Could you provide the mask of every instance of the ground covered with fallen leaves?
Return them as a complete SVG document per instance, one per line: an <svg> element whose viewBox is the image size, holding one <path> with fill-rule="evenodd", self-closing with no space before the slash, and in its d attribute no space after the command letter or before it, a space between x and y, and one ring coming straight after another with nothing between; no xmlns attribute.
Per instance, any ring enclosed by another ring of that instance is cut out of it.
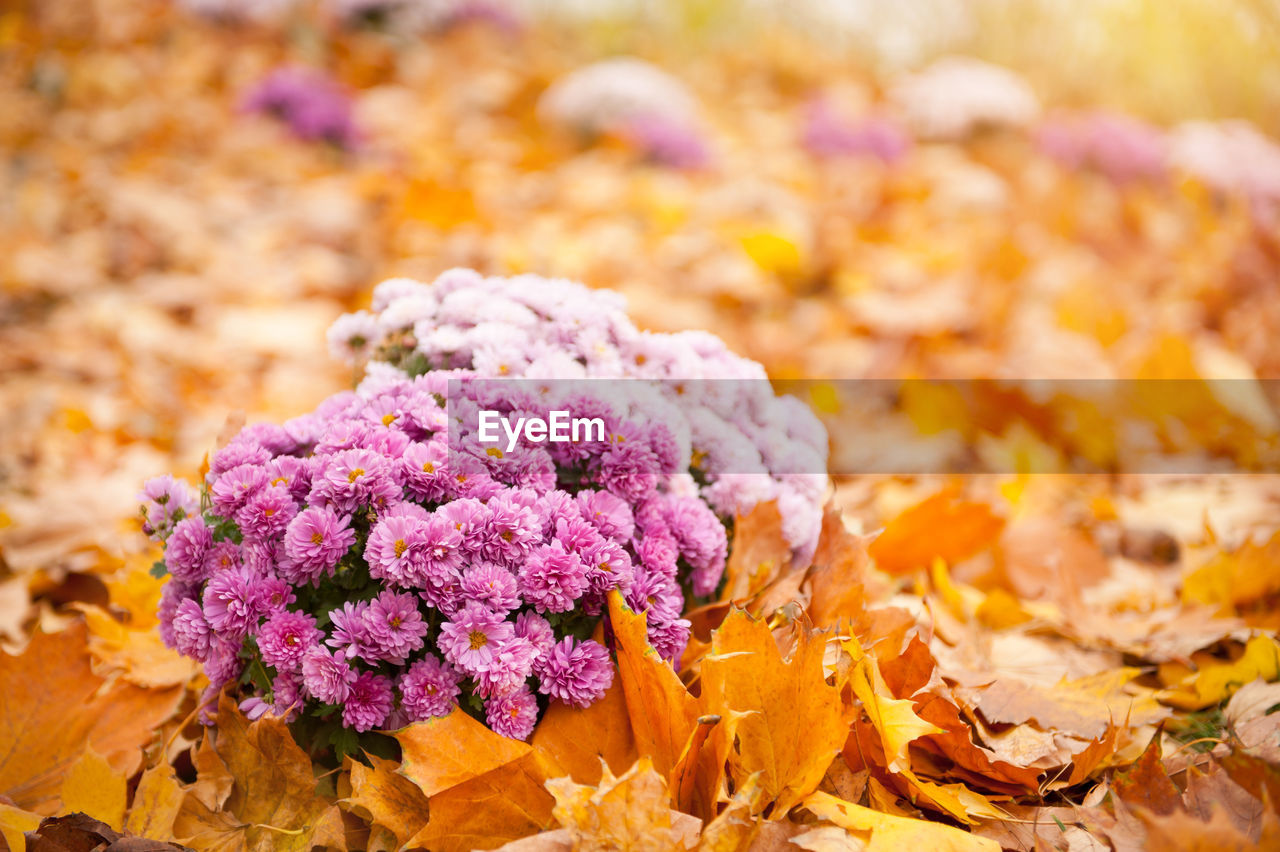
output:
<svg viewBox="0 0 1280 852"><path fill-rule="evenodd" d="M880 99L882 80L788 33L747 47L657 39L639 46L697 94L711 157L699 170L647 164L624 138L585 143L549 132L537 116L538 97L555 79L626 41L617 32L482 20L413 36L313 22L286 27L203 19L160 2L41 0L0 10L0 826L0 847L44 849L476 849L1231 849L1280 848L1280 477L1275 477L1276 397L1267 381L1280 375L1280 230L1274 210L1176 173L1156 182L1118 182L1058 164L1021 132L917 145L897 162L816 156L799 142L814 92L865 105ZM955 386L911 386L874 411L849 404L849 383L805 385L830 428L836 484L815 556L795 565L771 504L738 519L720 599L689 613L695 636L675 672L647 648L643 618L610 605L617 675L607 696L584 711L555 705L526 744L495 735L463 712L396 732L400 754L316 768L279 720L248 721L225 699L213 729L194 722L204 676L158 639L153 552L139 531L134 497L143 479L170 470L196 480L204 455L243 421L293 417L354 380L326 351L324 329L387 276L431 277L459 264L492 273L539 272L622 291L637 322L652 329L707 328L781 378L1231 379L1233 391L1153 403L1168 418L1152 453L1176 459L1167 474L1098 437L1120 432L1112 414L1067 393L959 396ZM350 93L361 141L348 149L296 140L272 117L244 113L243 95L277 66L321 66ZM869 452L888 453L908 435L938 473L857 475ZM1106 473L1044 475L1082 458Z"/></svg>

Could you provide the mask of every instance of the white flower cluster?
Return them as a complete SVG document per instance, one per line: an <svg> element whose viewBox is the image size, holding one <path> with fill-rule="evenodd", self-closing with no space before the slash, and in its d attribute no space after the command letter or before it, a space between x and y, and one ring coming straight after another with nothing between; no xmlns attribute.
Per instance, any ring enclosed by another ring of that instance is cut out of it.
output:
<svg viewBox="0 0 1280 852"><path fill-rule="evenodd" d="M328 334L333 354L355 364L368 359L366 386L402 379L403 371L462 369L483 377L552 380L644 379L608 386L593 382L592 394L615 393L637 420L664 423L675 437L679 471L668 476L667 489L699 495L724 517L747 511L760 502L776 500L784 521L784 533L798 556L810 555L817 543L827 486L827 433L811 410L793 396L775 396L762 365L731 353L720 339L706 332L655 333L638 330L626 315L624 299L612 291L593 290L574 282L532 276L484 277L470 270L450 270L430 285L402 278L385 281L374 290L372 309L340 317Z"/></svg>
<svg viewBox="0 0 1280 852"><path fill-rule="evenodd" d="M659 119L673 126L696 126L699 102L684 83L667 72L645 61L630 57L616 57L597 62L572 71L549 87L538 102L538 115L545 124L589 135L617 131L636 121Z"/></svg>
<svg viewBox="0 0 1280 852"><path fill-rule="evenodd" d="M919 136L927 139L960 140L979 129L993 127L1026 127L1037 119L1041 111L1039 100L1028 83L1010 70L968 57L950 56L939 59L920 72L902 77L891 89L889 97Z"/></svg>
<svg viewBox="0 0 1280 852"><path fill-rule="evenodd" d="M1173 130L1171 158L1177 167L1219 192L1244 195L1259 201L1280 202L1280 145L1263 134L1251 123L1241 120L1215 122L1201 121L1184 123Z"/></svg>

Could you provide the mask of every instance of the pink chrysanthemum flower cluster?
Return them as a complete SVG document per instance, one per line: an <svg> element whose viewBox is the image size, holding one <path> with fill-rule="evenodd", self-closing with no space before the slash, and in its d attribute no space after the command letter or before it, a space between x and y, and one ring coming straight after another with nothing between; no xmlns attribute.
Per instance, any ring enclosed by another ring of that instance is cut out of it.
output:
<svg viewBox="0 0 1280 852"><path fill-rule="evenodd" d="M470 270L450 270L430 285L406 279L384 281L374 291L372 311L347 314L330 328L329 341L334 354L353 363L368 361L367 386L430 370L463 369L485 376L549 380L645 379L658 398L642 400L635 406L646 418L662 420L675 440L662 474L686 473L670 486L704 500L724 519L748 511L758 503L776 500L784 521L784 533L799 558L812 553L817 543L826 488L827 434L813 412L793 396L775 396L762 365L731 353L720 339L706 332L656 333L638 330L626 314L624 300L615 292L591 289L574 282L532 276L484 277Z"/></svg>
<svg viewBox="0 0 1280 852"><path fill-rule="evenodd" d="M1162 130L1138 119L1102 110L1080 114L1061 114L1053 116L1038 128L1036 139L1041 150L1068 168L1077 170L1090 168L1119 185L1140 181L1158 181L1166 176L1168 164L1168 142Z"/></svg>
<svg viewBox="0 0 1280 852"><path fill-rule="evenodd" d="M549 700L584 707L601 697L613 679L609 650L593 638L609 593L617 589L633 609L646 613L651 644L668 660L677 660L689 637L689 622L681 618L686 592L703 596L715 591L725 567L726 527L702 499L674 487L662 471L670 466L677 441L661 422L637 420L605 399L583 394L553 400L555 407L600 418L605 430L593 440L576 443L521 443L504 451L470 442L480 407L510 414L537 409L541 401L456 370L366 381L358 392L342 392L285 425L258 424L246 428L212 456L199 501L187 486L166 476L150 481L142 494L146 527L165 547L164 567L171 576L160 605L161 634L167 645L204 663L212 696L234 683L249 713L321 719L357 732L392 728L447 713L460 703L506 737L526 738Z"/></svg>

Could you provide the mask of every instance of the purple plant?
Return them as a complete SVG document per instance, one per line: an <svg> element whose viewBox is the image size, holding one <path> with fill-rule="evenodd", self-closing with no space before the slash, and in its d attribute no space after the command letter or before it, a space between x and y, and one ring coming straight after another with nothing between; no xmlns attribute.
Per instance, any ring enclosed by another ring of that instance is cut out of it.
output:
<svg viewBox="0 0 1280 852"><path fill-rule="evenodd" d="M635 608L647 611L656 644L668 659L677 659L687 637L682 582L705 593L715 587L725 566L727 530L705 502L659 489L654 446L670 439L659 429L639 429L603 400L553 400L548 403L604 415L609 435L629 436L626 446L602 440L569 452L526 441L504 453L474 452L474 429L448 416L486 406L528 410L530 399L503 397L463 372L441 373L386 382L337 396L276 432L250 426L213 455L201 505L166 535L166 565L174 575L161 604L162 634L169 645L205 663L212 695L234 683L248 712L317 717L360 733L446 713L460 700L507 735L526 736L536 716L536 694L582 707L601 697L613 679L608 650L590 638L610 591L647 590ZM144 492L194 504L182 484L166 479L149 482ZM425 499L417 475L422 468L434 468L443 478ZM270 472L310 470L305 493ZM450 379L463 385L449 400Z"/></svg>
<svg viewBox="0 0 1280 852"><path fill-rule="evenodd" d="M802 139L806 149L820 157L872 157L891 164L902 158L912 148L912 140L899 124L886 117L870 116L854 122L848 122L842 119L825 99L816 99L806 106Z"/></svg>
<svg viewBox="0 0 1280 852"><path fill-rule="evenodd" d="M242 108L245 112L270 114L285 122L296 137L307 142L322 141L350 151L358 144L359 136L353 119L351 99L337 82L320 72L300 67L284 67L276 70L249 92L242 102Z"/></svg>
<svg viewBox="0 0 1280 852"><path fill-rule="evenodd" d="M1167 175L1169 147L1165 135L1160 129L1134 118L1116 113L1096 111L1074 116L1059 116L1045 122L1037 131L1036 138L1040 149L1067 168L1079 170L1091 168L1117 184L1161 180Z"/></svg>
<svg viewBox="0 0 1280 852"><path fill-rule="evenodd" d="M702 134L690 123L671 119L657 114L645 114L630 119L624 123L620 134L625 138L648 159L655 163L677 169L695 170L706 167L710 161L710 152Z"/></svg>

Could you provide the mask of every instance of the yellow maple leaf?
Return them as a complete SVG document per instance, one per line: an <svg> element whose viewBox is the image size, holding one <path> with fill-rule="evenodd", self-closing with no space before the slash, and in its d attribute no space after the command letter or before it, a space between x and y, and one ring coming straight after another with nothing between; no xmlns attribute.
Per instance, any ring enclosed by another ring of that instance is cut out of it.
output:
<svg viewBox="0 0 1280 852"><path fill-rule="evenodd" d="M78 760L72 765L63 779L61 793L63 814L80 812L99 820L118 830L123 827L127 796L127 779L124 774L113 769L105 759L88 746Z"/></svg>
<svg viewBox="0 0 1280 852"><path fill-rule="evenodd" d="M607 766L602 766L602 776L598 785L581 785L566 777L548 780L546 787L557 800L553 813L561 825L567 829L575 849L609 849L621 852L683 852L696 840L701 824L699 820L671 809L666 782L648 758L643 757L620 776L614 776Z"/></svg>
<svg viewBox="0 0 1280 852"><path fill-rule="evenodd" d="M1201 665L1198 671L1188 674L1178 686L1160 693L1160 701L1185 710L1201 709L1220 703L1242 686L1258 679L1273 681L1280 679L1280 642L1270 636L1256 635L1247 642L1242 657L1232 662L1214 662Z"/></svg>
<svg viewBox="0 0 1280 852"><path fill-rule="evenodd" d="M885 684L873 657L863 652L856 639L849 639L842 645L855 661L850 681L855 694L861 702L873 726L879 734L884 747L888 771L897 773L910 772L908 745L914 740L930 734L943 733L943 729L922 719L916 714L912 700L894 698Z"/></svg>
<svg viewBox="0 0 1280 852"><path fill-rule="evenodd" d="M734 609L712 636L712 653L702 661L703 712L724 715L732 711L743 715L737 720L738 752L729 756L734 782L740 785L758 772L765 792L761 807L774 802L773 816L778 819L806 795L816 789L832 759L848 738L849 721L837 687L827 683L823 665L826 636L797 625L795 646L789 659L784 659L766 623Z"/></svg>
<svg viewBox="0 0 1280 852"><path fill-rule="evenodd" d="M827 793L817 792L804 799L803 806L817 817L864 838L867 852L898 852L902 850L930 850L934 852L1000 852L1000 845L993 840L973 835L960 829L938 823L887 814L841 800Z"/></svg>

